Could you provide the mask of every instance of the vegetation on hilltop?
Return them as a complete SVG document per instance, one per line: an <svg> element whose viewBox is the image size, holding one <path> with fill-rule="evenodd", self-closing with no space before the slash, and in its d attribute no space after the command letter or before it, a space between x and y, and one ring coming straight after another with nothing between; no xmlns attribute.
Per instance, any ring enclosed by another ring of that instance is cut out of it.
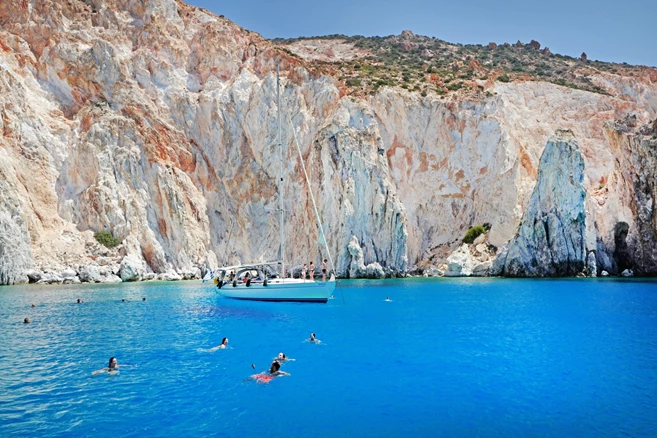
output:
<svg viewBox="0 0 657 438"><path fill-rule="evenodd" d="M509 44L467 45L448 43L433 37L415 35L409 31L404 31L400 36L373 37L334 35L273 40L276 44L289 45L305 40L344 40L363 50L364 55L355 59L332 62L313 61L315 67L336 73L341 81L358 94L374 93L384 86L397 86L426 95L430 91L441 95L454 91L484 93L485 81L492 80L507 82L522 80L537 80L596 93L607 94L604 89L592 82L590 75L602 72L632 76L632 70L638 68L623 64L618 64L587 60L584 53L580 59L552 53L537 42Z"/></svg>

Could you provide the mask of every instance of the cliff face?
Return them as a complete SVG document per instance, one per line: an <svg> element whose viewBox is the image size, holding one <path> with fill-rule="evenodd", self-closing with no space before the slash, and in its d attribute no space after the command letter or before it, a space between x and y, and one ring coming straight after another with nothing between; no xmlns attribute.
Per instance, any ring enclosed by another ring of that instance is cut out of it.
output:
<svg viewBox="0 0 657 438"><path fill-rule="evenodd" d="M574 276L584 271L586 260L586 192L583 186L584 174L584 161L571 131L559 131L548 141L539 163L537 183L523 215L517 234L495 261L499 275L519 277Z"/></svg>
<svg viewBox="0 0 657 438"><path fill-rule="evenodd" d="M634 115L621 120L611 122L606 125L608 137L616 158L614 170L609 186L609 193L617 193L621 202L602 211L599 216L605 217L607 224L606 232L598 237L598 258L604 261L605 269L613 273L619 273L626 269L632 269L636 275L654 275L657 271L657 213L655 205L657 169L657 118L649 123L639 125Z"/></svg>
<svg viewBox="0 0 657 438"><path fill-rule="evenodd" d="M629 225L627 244L634 245L635 219L649 201L633 194L646 192L623 173L637 164L623 157L631 142L605 128L605 123L633 113L646 120L657 115L657 78L649 72L629 78L602 72L593 78L609 95L592 93L541 82L481 83L487 93L421 96L398 88L384 88L371 96L353 97L333 75L316 73L311 59L296 58L258 35L202 10L171 0L146 2L73 0L67 3L46 1L0 3L0 284L26 280L27 269L56 270L106 264L115 276L124 255L143 264L145 271L193 276L210 265L278 259L277 185L280 164L276 147L275 61L281 62L286 215L287 259L295 264L325 257L293 138L295 130L340 276L348 273L352 259L347 246L354 235L362 248L364 265L377 262L389 273L441 261L459 244L468 226L490 222L489 243L500 247L513 237L535 183L539 160L547 137L558 128L571 129L580 145L585 165L584 186L588 190L587 211L596 221L588 233L613 265L614 230L620 219ZM114 256L94 242L93 231L109 230L124 243ZM639 167L639 178L651 176L648 167ZM646 251L637 256L641 261L652 256ZM645 273L656 270L646 263Z"/></svg>

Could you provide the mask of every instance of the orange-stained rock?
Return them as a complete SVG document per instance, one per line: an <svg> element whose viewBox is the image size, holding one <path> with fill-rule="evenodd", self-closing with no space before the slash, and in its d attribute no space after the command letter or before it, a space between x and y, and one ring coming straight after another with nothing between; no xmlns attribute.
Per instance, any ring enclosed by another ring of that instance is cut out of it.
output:
<svg viewBox="0 0 657 438"><path fill-rule="evenodd" d="M634 76L581 71L609 95L589 93L538 81L527 75L510 84L480 79L463 82L471 90L483 85L488 93L424 96L388 86L373 96L352 96L340 80L339 62L368 56L369 52L343 40L305 40L281 47L223 18L175 0L138 1L110 0L99 3L19 0L0 2L0 193L0 225L19 237L8 257L16 263L0 265L0 282L23 281L27 267L59 269L91 263L107 251L94 242L93 231L108 230L122 241L112 266L118 267L124 255L143 260L147 270L180 274L211 265L278 258L278 219L276 215L279 163L276 145L275 65L280 62L286 204L287 258L294 263L313 254L324 256L292 135L295 129L331 247L342 273L350 267L349 240L356 235L367 264L377 262L389 273L419 264L441 264L471 225L490 222L489 242L499 247L512 238L536 181L538 161L549 135L561 128L573 130L585 161L585 183L593 201L586 207L597 216L595 232L602 242L613 242L615 211L637 216L641 208L632 207L625 176L634 161L623 162L623 173L617 169L621 142L606 130L605 123L636 113L638 127L657 116L657 69L645 68ZM416 48L408 31L394 40L407 51ZM426 76L435 87L445 84L439 74ZM483 71L477 60L468 61L470 70ZM605 192L599 191L600 180L606 181Z"/></svg>

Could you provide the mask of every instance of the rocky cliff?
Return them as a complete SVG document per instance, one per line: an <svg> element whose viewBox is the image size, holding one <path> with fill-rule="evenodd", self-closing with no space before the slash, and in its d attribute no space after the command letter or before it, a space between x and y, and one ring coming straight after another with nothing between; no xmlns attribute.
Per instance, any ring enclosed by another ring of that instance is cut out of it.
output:
<svg viewBox="0 0 657 438"><path fill-rule="evenodd" d="M571 131L558 131L548 142L542 154L539 164L537 182L523 215L517 234L495 260L495 274L518 277L535 277L574 276L584 271L587 253L586 242L586 192L583 185L584 175L584 162L578 145Z"/></svg>
<svg viewBox="0 0 657 438"><path fill-rule="evenodd" d="M634 113L642 123L657 116L657 71L642 67L629 74L598 71L586 75L599 93L519 77L510 82L474 78L472 92L410 92L399 86L383 86L368 94L353 93L330 63L322 67L312 51L294 53L207 11L172 0L137 2L119 0L0 2L0 283L25 282L29 270L61 273L71 267L78 275L103 270L102 278L193 277L216 264L278 259L277 183L279 168L276 145L275 62L281 63L286 211L287 259L296 264L325 257L292 134L298 138L339 275L347 275L353 266L349 243L355 235L361 249L363 266L378 263L388 275L444 261L473 223L491 223L488 243L501 248L514 236L538 176L539 160L548 137L558 129L571 129L581 149L587 215L593 224L586 231L602 265L610 269L630 264L646 274L656 272L649 238L651 199L646 192L652 173L647 163L636 162L651 149L640 137L616 132L608 123ZM107 229L123 243L117 251L109 251L94 241L93 233ZM368 50L343 43L331 62L368 56Z"/></svg>

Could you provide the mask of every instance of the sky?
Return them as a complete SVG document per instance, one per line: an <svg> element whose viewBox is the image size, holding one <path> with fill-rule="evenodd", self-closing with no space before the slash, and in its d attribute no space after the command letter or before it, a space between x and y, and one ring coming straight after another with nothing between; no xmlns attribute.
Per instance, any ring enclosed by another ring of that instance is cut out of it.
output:
<svg viewBox="0 0 657 438"><path fill-rule="evenodd" d="M220 1L212 0L185 0L190 4L203 7L267 38L309 36L336 34L374 36L398 35L403 30L411 30L417 34L436 37L452 43L475 44L528 42L533 39L548 47L554 53L578 57L585 51L590 60L594 60L641 65L657 66L657 0L558 0L546 1L524 0L395 0L333 0L329 1L261 0Z"/></svg>

